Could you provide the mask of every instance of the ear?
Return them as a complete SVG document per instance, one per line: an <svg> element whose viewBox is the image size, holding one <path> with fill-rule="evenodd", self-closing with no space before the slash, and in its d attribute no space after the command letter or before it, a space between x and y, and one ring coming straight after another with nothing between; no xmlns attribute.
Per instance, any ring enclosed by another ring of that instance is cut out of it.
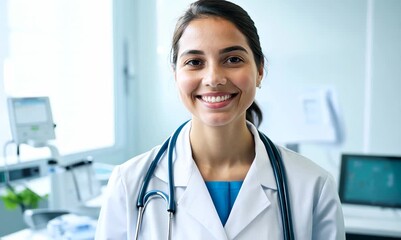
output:
<svg viewBox="0 0 401 240"><path fill-rule="evenodd" d="M261 65L258 70L258 75L256 83L256 85L258 88L261 84L263 77L264 73L264 69L263 65Z"/></svg>

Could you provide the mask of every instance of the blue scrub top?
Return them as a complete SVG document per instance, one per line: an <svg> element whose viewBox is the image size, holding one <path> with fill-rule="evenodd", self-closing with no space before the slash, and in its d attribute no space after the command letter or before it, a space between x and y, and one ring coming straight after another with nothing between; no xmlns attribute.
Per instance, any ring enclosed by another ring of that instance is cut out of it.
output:
<svg viewBox="0 0 401 240"><path fill-rule="evenodd" d="M233 206L236 198L242 185L243 181L205 181L207 187L218 214L223 225L224 226L227 220Z"/></svg>

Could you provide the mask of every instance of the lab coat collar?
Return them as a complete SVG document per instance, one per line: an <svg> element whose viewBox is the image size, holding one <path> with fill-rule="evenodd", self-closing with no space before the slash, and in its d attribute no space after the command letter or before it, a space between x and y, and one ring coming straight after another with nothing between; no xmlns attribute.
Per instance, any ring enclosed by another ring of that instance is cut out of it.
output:
<svg viewBox="0 0 401 240"><path fill-rule="evenodd" d="M174 183L175 187L183 187L187 186L193 168L196 167L194 161L192 157L192 153L189 136L191 125L191 120L183 127L177 139L176 146L173 151L174 179ZM163 155L155 171L155 176L168 184L168 157L167 150Z"/></svg>
<svg viewBox="0 0 401 240"><path fill-rule="evenodd" d="M271 203L266 194L262 185L260 184L258 174L256 174L258 170L256 165L253 163L244 181L225 226L223 226L214 205L203 179L197 167L193 168L188 184L183 194L178 200L177 207L180 211L184 211L195 219L217 239L233 239L238 235L264 211L271 205Z"/></svg>
<svg viewBox="0 0 401 240"><path fill-rule="evenodd" d="M173 159L174 165L174 183L176 187L183 187L187 186L190 177L192 173L193 168L197 168L192 157L192 153L189 136L191 127L191 121L189 121L182 130L177 139L176 146L174 149ZM273 171L271 166L270 159L263 143L259 136L257 128L251 123L247 121L247 126L254 136L255 146L255 158L252 165L255 165L255 173L257 174L260 184L267 188L277 190ZM167 183L168 181L168 167L167 154L165 153L155 171L155 176Z"/></svg>
<svg viewBox="0 0 401 240"><path fill-rule="evenodd" d="M182 130L177 140L173 155L174 167L174 180L175 188L185 188L181 196L177 196L177 207L178 211L185 211L195 219L217 239L228 239L216 210L212 211L206 210L204 209L215 209L209 193L202 177L192 157L192 152L189 139L189 134L191 125L190 121ZM155 171L155 176L167 183L168 181L168 176L167 171L168 167L167 154L164 154L158 167Z"/></svg>
<svg viewBox="0 0 401 240"><path fill-rule="evenodd" d="M183 129L177 140L176 147L174 150L174 179L176 188L184 187L185 189L182 194L177 200L177 207L181 211L185 211L201 224L217 239L233 239L247 227L257 216L271 205L264 188L268 188L276 190L276 185L271 165L263 143L259 137L257 129L251 123L247 123L250 130L254 136L255 146L255 158L250 168L235 202L225 226L223 227L214 206L203 179L192 157L192 153L189 138L191 123L189 122ZM167 158L165 153L155 172L155 176L167 183ZM205 209L214 209L214 211L205 211ZM240 217L241 221L237 221Z"/></svg>
<svg viewBox="0 0 401 240"><path fill-rule="evenodd" d="M205 183L198 169L199 168L194 167L187 186L184 191L182 196L178 199L177 204L177 209L181 209L178 211L184 211L191 216L198 222L208 231L213 235L215 239L224 239L228 240L227 235L216 210Z"/></svg>
<svg viewBox="0 0 401 240"><path fill-rule="evenodd" d="M260 138L259 135L257 128L251 123L247 121L248 128L252 133L254 137L255 147L255 159L252 165L255 165L255 170L261 185L262 185L267 188L274 189L272 190L277 190L274 174L270 161L270 158L267 152L264 144Z"/></svg>
<svg viewBox="0 0 401 240"><path fill-rule="evenodd" d="M259 137L258 131L255 126L248 122L248 127L254 136L255 146L255 158L248 172L235 202L225 226L226 231L230 239L233 239L253 221L257 216L271 205L271 203L265 192L265 188L276 190L275 180L269 158L263 143ZM241 218L241 222L237 220Z"/></svg>

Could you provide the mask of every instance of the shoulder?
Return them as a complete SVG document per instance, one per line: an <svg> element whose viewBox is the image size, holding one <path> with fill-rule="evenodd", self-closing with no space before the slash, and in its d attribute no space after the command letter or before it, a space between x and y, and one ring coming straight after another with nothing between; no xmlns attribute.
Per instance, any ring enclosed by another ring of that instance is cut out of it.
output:
<svg viewBox="0 0 401 240"><path fill-rule="evenodd" d="M307 218L311 218L312 224L313 239L344 239L344 223L341 205L338 195L337 185L332 175L327 171L311 160L301 155L284 148L279 147L282 156L286 171L287 179L289 183L290 194L292 198L292 204L302 203L302 208L292 208L295 219L303 219L308 222ZM301 223L297 223L298 228L304 228Z"/></svg>
<svg viewBox="0 0 401 240"><path fill-rule="evenodd" d="M329 172L308 158L283 147L278 147L281 153L286 173L286 177L294 192L303 195L307 193L314 196L314 200L315 202L324 195L330 198L337 198L337 186L333 177Z"/></svg>
<svg viewBox="0 0 401 240"><path fill-rule="evenodd" d="M286 174L295 174L298 179L310 178L316 180L320 179L324 181L332 175L326 170L308 158L304 156L283 147L277 146L280 151L286 171L289 172Z"/></svg>
<svg viewBox="0 0 401 240"><path fill-rule="evenodd" d="M300 198L295 201L301 201L305 202L307 198L316 208L316 204L333 200L339 204L337 185L332 175L326 170L311 160L299 154L285 148L279 147L283 159L287 180L294 198Z"/></svg>
<svg viewBox="0 0 401 240"><path fill-rule="evenodd" d="M122 181L127 182L135 182L142 178L143 175L145 175L151 163L160 149L161 146L159 145L146 152L136 156L117 166L116 169L117 174L118 174Z"/></svg>
<svg viewBox="0 0 401 240"><path fill-rule="evenodd" d="M103 196L103 201L97 226L96 239L126 239L127 235L130 231L127 226L133 221L131 218L135 214L137 210L135 202L136 201L140 186L149 166L160 147L159 145L151 150L135 157L115 167L109 179L105 193ZM114 226L120 226L117 228Z"/></svg>
<svg viewBox="0 0 401 240"><path fill-rule="evenodd" d="M151 163L155 157L161 146L157 146L147 152L141 154L134 157L115 167L109 179L108 184L107 190L112 192L119 191L120 194L126 195L138 189L148 170Z"/></svg>

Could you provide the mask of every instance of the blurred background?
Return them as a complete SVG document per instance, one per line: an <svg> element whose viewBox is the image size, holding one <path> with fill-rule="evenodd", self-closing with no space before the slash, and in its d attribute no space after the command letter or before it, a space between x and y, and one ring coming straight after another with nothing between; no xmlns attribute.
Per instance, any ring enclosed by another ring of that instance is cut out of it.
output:
<svg viewBox="0 0 401 240"><path fill-rule="evenodd" d="M0 144L5 146L12 139L7 104L7 97L49 96L56 134L55 143L63 160L67 162L90 156L97 162L113 165L118 164L161 143L184 121L191 117L179 100L170 66L170 45L175 23L191 1L143 0L68 0L51 1L5 0L0 2ZM267 63L262 88L257 90L257 101L265 114L261 128L273 141L298 151L326 169L340 182L341 156L348 154L401 156L401 0L361 0L345 1L314 0L298 1L233 0L247 11L257 26ZM0 164L16 165L48 158L49 150L21 145L17 157L13 146L5 147ZM25 228L20 214L5 209L0 203L0 236Z"/></svg>

